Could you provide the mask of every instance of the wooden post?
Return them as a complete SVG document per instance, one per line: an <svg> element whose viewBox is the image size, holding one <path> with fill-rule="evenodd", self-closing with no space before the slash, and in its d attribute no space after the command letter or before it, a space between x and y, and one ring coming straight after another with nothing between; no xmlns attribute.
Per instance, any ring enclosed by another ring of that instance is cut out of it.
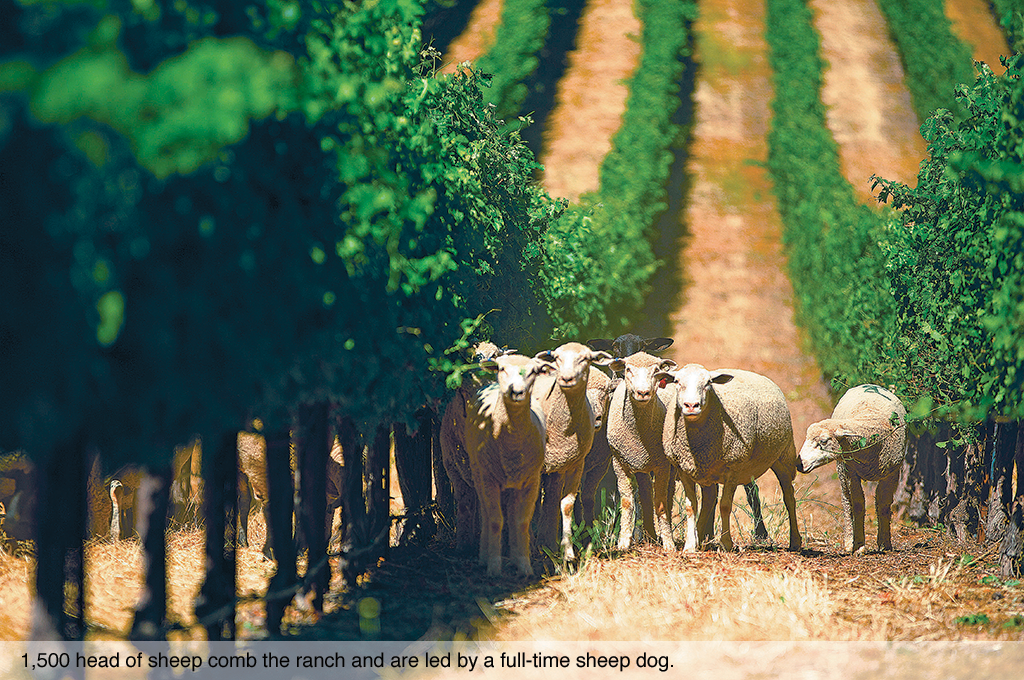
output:
<svg viewBox="0 0 1024 680"><path fill-rule="evenodd" d="M205 494L203 503L206 531L206 577L195 603L196 617L201 620L212 617L205 625L208 641L231 640L235 639L236 592L236 540L238 464L237 434L234 430L224 433L216 443L208 438L208 446L216 452L208 461L203 473Z"/></svg>
<svg viewBox="0 0 1024 680"><path fill-rule="evenodd" d="M300 472L299 495L299 525L307 551L307 566L304 582L305 588L314 592L313 605L316 612L322 612L322 605L330 580L330 566L327 560L327 541L324 524L326 513L326 472L332 437L329 436L328 419L328 406L325 402L300 406L298 425L296 429L296 447Z"/></svg>
<svg viewBox="0 0 1024 680"><path fill-rule="evenodd" d="M455 515L453 491L451 484L443 465L440 443L440 429L441 419L434 411L431 415L431 457L433 473L434 496L439 514L447 526L454 530L455 524Z"/></svg>
<svg viewBox="0 0 1024 680"><path fill-rule="evenodd" d="M167 594L166 543L165 538L168 522L170 469L144 475L137 492L135 504L135 523L142 547L145 583L137 608L130 635L132 640L163 640L166 621Z"/></svg>
<svg viewBox="0 0 1024 680"><path fill-rule="evenodd" d="M430 487L432 466L431 452L433 424L432 412L427 409L423 409L417 412L418 429L415 435L410 436L404 425L397 423L394 428L395 464L404 504L406 519L403 526L400 540L404 545L414 541L424 542L432 537L435 529L431 509L432 500Z"/></svg>
<svg viewBox="0 0 1024 680"><path fill-rule="evenodd" d="M284 595L297 583L296 552L292 532L294 501L294 489L290 463L290 438L287 430L268 430L266 437L267 455L266 465L269 496L268 501L269 506L267 534L277 563L277 571L269 583L266 601L266 617L268 633L272 637L279 636L285 609L293 597Z"/></svg>
<svg viewBox="0 0 1024 680"><path fill-rule="evenodd" d="M35 494L28 490L29 503L35 502L34 510L28 507L25 514L34 515L37 558L36 581L37 605L34 609L31 640L49 640L53 639L80 640L84 634L84 564L83 543L86 527L86 470L84 440L78 439L55 450L51 458L32 473ZM69 610L65 608L65 593L69 590L74 593L74 606Z"/></svg>
<svg viewBox="0 0 1024 680"><path fill-rule="evenodd" d="M377 543L382 533L389 533L390 525L390 428L382 425L378 429L367 457L367 492L369 531L371 541ZM377 558L388 556L389 537L385 536L374 551L376 554L369 556L374 562Z"/></svg>

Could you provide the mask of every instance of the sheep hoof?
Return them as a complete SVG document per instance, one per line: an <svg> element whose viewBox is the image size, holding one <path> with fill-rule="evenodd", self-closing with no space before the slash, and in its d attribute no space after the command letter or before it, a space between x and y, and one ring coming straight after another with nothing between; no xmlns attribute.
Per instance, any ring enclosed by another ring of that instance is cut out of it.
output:
<svg viewBox="0 0 1024 680"><path fill-rule="evenodd" d="M867 546L862 545L853 551L853 555L858 556L862 556L867 554L868 550Z"/></svg>

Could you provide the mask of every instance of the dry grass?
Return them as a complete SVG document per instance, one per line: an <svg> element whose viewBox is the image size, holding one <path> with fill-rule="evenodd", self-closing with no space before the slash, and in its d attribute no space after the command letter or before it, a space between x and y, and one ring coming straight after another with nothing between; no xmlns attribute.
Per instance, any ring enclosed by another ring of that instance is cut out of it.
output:
<svg viewBox="0 0 1024 680"><path fill-rule="evenodd" d="M497 607L516 615L496 631L497 640L551 639L582 640L590 639L621 640L645 639L660 640L716 640L823 639L827 634L832 603L826 587L809 572L790 563L778 568L766 568L758 555L752 560L738 554L669 554L650 546L617 559L591 559L574 575L553 579L530 597L498 602Z"/></svg>
<svg viewBox="0 0 1024 680"><path fill-rule="evenodd" d="M958 544L943 531L895 524L895 551L856 557L840 554L841 524L833 499L835 481L827 478L798 482L799 514L807 549L800 554L754 545L742 492L737 494L734 519L740 552L666 553L648 544L623 555L605 551L589 555L568 571L548 566L549 575L538 582L512 578L488 579L471 557L452 554L450 533L444 530L427 549L396 549L350 593L335 575L323 620L295 605L285 619L291 634L324 639L358 639L367 628L358 615L359 603L371 597L380 605L379 636L385 639L476 637L504 640L1024 640L1024 586L997 578L992 549ZM92 542L86 546L89 637L117 639L126 637L142 583L140 548L135 540L118 543ZM201 584L204 540L201 529L168 533L169 601L172 621L187 627L195 623L192 601ZM265 637L263 605L256 599L265 592L274 566L261 558L262 522L255 516L251 522L254 547L239 549L239 637ZM26 638L34 558L26 554L15 557L0 554L0 639ZM766 520L775 546L784 542L785 512L769 480L761 483ZM200 628L177 635L201 636Z"/></svg>

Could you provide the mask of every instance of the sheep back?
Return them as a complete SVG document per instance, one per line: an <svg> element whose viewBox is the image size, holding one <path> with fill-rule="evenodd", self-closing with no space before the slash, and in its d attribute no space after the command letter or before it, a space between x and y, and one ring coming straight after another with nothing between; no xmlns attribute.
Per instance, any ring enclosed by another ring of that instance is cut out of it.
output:
<svg viewBox="0 0 1024 680"><path fill-rule="evenodd" d="M678 386L670 383L664 390L664 399L671 413L665 418L664 438L666 455L699 484L747 484L764 473L783 455L795 457L791 415L783 393L773 381L759 374L739 369L721 369L713 373L719 376L733 376L728 380L713 384L707 403L707 415L697 422L687 422L680 413L676 401Z"/></svg>
<svg viewBox="0 0 1024 680"><path fill-rule="evenodd" d="M906 409L897 396L879 385L863 384L849 389L836 405L831 418L812 424L808 429L807 441L801 451L801 468L806 471L835 459L841 453L844 463L863 480L878 481L892 474L902 466L906 449Z"/></svg>

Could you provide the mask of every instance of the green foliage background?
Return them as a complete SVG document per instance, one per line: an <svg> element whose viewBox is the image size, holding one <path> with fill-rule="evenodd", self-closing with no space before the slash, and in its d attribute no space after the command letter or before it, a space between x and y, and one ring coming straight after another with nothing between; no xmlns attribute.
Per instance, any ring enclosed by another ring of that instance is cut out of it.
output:
<svg viewBox="0 0 1024 680"><path fill-rule="evenodd" d="M1019 55L1012 58L1006 73L998 78L985 68L975 83L954 88L963 116L958 122L948 110L939 110L921 128L930 148L914 189L881 178L882 194L899 213L858 205L840 172L835 144L826 127L819 95L823 64L808 8L802 0L768 0L768 33L775 83L774 119L770 139L769 164L786 228L792 278L798 298L798 310L825 373L840 387L867 381L893 385L919 418L939 418L967 424L997 417L1024 417L1021 392L1024 363L1024 216L1021 212L1024 93Z"/></svg>
<svg viewBox="0 0 1024 680"><path fill-rule="evenodd" d="M954 35L951 22L946 16L943 3L930 0L879 0L878 4L886 18L890 34L900 53L913 106L919 120L923 122L941 108L951 110L957 118L962 118L965 113L954 96L953 89L956 84L974 82L974 73L971 48Z"/></svg>
<svg viewBox="0 0 1024 680"><path fill-rule="evenodd" d="M99 446L108 460L163 458L194 434L240 427L251 414L282 424L298 402L332 400L369 432L378 423L409 420L416 409L443 396L445 375L459 367L457 353L482 313L495 339L525 348L543 344L552 326L535 290L545 230L562 209L531 182L535 161L516 135L505 133L484 102L479 73L439 77L420 66L419 2L383 0L365 5L274 0L242 6L228 2L3 2L0 12L10 17L0 54L0 162L4 211L10 217L0 239L4 308L0 315L4 400L0 412L0 447L44 455L73 437Z"/></svg>

